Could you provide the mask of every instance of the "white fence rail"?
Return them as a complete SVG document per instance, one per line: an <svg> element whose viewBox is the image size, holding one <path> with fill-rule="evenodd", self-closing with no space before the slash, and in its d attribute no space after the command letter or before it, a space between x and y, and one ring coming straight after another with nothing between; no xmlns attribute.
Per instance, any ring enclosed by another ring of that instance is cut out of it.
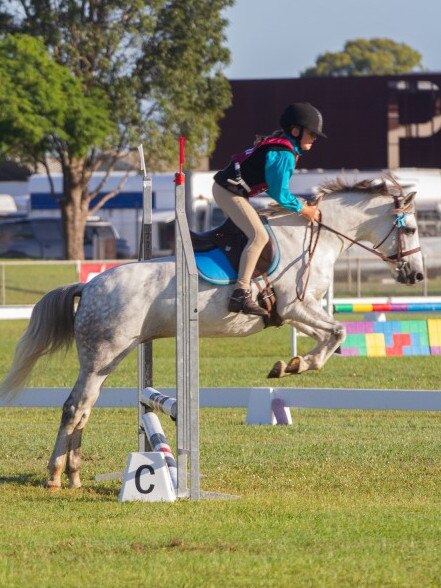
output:
<svg viewBox="0 0 441 588"><path fill-rule="evenodd" d="M246 423L251 424L277 424L273 409L274 400L281 400L286 408L348 409L357 410L441 411L441 391L423 390L342 389L324 388L290 388L264 387L256 388L233 387L229 388L200 388L200 408L247 408ZM0 407L61 407L70 392L70 388L27 388L9 404L5 400L0 401ZM138 392L136 388L104 388L96 404L97 407L128 408L138 408ZM172 398L177 396L174 388L157 388L158 391Z"/></svg>

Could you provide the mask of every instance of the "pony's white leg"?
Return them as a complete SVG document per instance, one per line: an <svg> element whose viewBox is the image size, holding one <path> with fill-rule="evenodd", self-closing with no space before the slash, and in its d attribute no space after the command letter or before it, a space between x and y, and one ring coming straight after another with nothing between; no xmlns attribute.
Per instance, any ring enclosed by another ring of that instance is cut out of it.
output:
<svg viewBox="0 0 441 588"><path fill-rule="evenodd" d="M90 414L90 410L86 418L82 419L80 424L74 430L70 437L67 453L65 472L69 480L69 488L80 488L81 484L80 475L79 475L81 463L81 443L83 430Z"/></svg>
<svg viewBox="0 0 441 588"><path fill-rule="evenodd" d="M80 488L81 486L80 474L81 458L81 444L83 431L89 419L92 407L92 405L88 410L84 410L79 423L75 428L69 439L65 472L68 477L70 488ZM96 402L96 397L95 400L93 404Z"/></svg>
<svg viewBox="0 0 441 588"><path fill-rule="evenodd" d="M315 299L313 299L300 309L301 322L294 320L287 321L300 331L317 341L317 345L309 352L303 356L298 356L291 358L287 364L283 361L276 362L268 375L269 378L278 378L292 374L298 374L310 370L317 370L321 369L332 354L343 341L346 334L343 325L329 316Z"/></svg>
<svg viewBox="0 0 441 588"><path fill-rule="evenodd" d="M63 406L61 421L53 452L48 464L48 475L47 488L52 489L57 489L61 487L61 477L66 465L66 473L68 474L70 486L76 488L81 486L79 474L80 462L80 448L82 431L90 415L91 410L99 395L101 386L107 376L88 373L85 378L80 375L70 395ZM69 459L66 463L67 454L69 454Z"/></svg>
<svg viewBox="0 0 441 588"><path fill-rule="evenodd" d="M299 373L298 371L294 371L296 366L299 369L303 368L302 371L313 368L308 366L307 360L300 356L295 356L289 360L288 365L285 361L281 360L276 361L268 374L267 378L280 378L295 373ZM288 321L292 326L307 336L317 341L317 345L308 355L321 352L326 340L330 336L323 329L314 329L301 323L294 321Z"/></svg>
<svg viewBox="0 0 441 588"><path fill-rule="evenodd" d="M70 486L76 488L81 486L79 473L80 465L80 449L83 430L89 418L91 410L97 399L104 381L120 362L138 343L137 339L129 333L110 339L106 330L107 323L98 326L92 331L93 335L85 328L87 321L83 321L76 329L77 346L80 363L80 374L70 395L64 404L61 421L54 449L48 465L48 478L47 487L51 489L58 489L61 485L61 477L65 467L69 480Z"/></svg>
<svg viewBox="0 0 441 588"><path fill-rule="evenodd" d="M292 358L287 364L286 371L288 374L297 373L301 373L308 370L320 370L325 364L333 353L344 340L346 335L344 327L340 329L335 330L330 333L326 331L318 329L310 329L311 332L306 334L312 337L318 342L316 346L305 355ZM302 327L298 330L305 330Z"/></svg>
<svg viewBox="0 0 441 588"><path fill-rule="evenodd" d="M343 341L346 335L344 326L326 313L319 302L314 299L308 301L307 307L311 314L302 313L302 323L297 326L305 333L308 329L310 334L318 343L318 345L302 357L301 356L291 359L286 368L287 373L301 373L308 370L317 370L321 369L332 354Z"/></svg>
<svg viewBox="0 0 441 588"><path fill-rule="evenodd" d="M80 365L80 373L71 394L64 404L61 421L54 449L48 465L48 488L56 489L61 486L61 477L65 467L69 480L70 486L76 488L81 486L79 473L80 465L80 449L83 429L87 423L91 410L99 395L102 386L107 377L118 365L121 361L139 342L139 330L128 328L126 323L117 329L115 325L115 317L111 318L100 315L93 315L91 321L91 313L87 299L82 299L75 322L75 335Z"/></svg>

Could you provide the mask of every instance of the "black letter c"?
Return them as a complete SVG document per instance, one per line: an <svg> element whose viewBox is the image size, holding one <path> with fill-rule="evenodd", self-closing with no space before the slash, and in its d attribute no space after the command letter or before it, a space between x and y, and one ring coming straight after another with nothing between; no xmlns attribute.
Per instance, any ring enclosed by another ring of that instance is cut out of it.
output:
<svg viewBox="0 0 441 588"><path fill-rule="evenodd" d="M140 481L141 475L143 470L148 470L151 475L155 475L155 469L151 466L146 464L141 466L136 470L135 477L135 484L138 491L139 492L143 494L147 494L153 491L154 487L154 484L151 484L147 489L143 489L141 486Z"/></svg>

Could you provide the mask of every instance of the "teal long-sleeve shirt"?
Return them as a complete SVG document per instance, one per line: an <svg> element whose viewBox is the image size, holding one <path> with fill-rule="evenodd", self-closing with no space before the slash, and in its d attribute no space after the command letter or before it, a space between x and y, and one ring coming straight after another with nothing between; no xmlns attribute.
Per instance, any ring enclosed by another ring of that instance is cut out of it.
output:
<svg viewBox="0 0 441 588"><path fill-rule="evenodd" d="M283 207L296 213L300 213L304 205L295 195L291 193L289 186L291 177L294 173L296 161L294 153L290 151L281 150L279 151L268 151L266 155L265 164L265 180L268 186L267 193ZM293 144L296 154L301 155L297 145Z"/></svg>

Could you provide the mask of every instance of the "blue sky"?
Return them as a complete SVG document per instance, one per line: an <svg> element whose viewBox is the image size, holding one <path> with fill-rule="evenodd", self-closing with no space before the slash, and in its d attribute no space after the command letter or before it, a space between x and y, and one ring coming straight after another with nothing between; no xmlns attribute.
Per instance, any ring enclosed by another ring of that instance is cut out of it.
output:
<svg viewBox="0 0 441 588"><path fill-rule="evenodd" d="M359 38L388 37L398 42L405 42L423 55L423 65L426 70L441 72L441 0L236 0L234 7L227 10L225 16L230 22L227 32L229 46L232 56L231 64L224 72L229 79L287 78L297 77L302 70L314 65L318 55L326 51L341 51L347 40Z"/></svg>

